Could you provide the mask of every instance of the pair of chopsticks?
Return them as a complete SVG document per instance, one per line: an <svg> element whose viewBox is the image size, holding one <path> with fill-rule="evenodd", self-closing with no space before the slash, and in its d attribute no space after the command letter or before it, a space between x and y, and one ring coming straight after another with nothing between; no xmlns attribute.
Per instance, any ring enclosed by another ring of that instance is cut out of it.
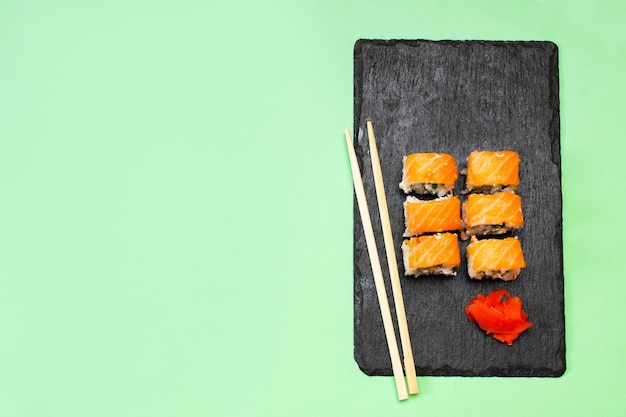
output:
<svg viewBox="0 0 626 417"><path fill-rule="evenodd" d="M385 287L383 275L368 207L360 171L349 129L345 129L345 132L357 201L364 229L367 247L370 259L386 337L391 359L393 372L399 400L404 400L408 398L407 385L409 394L418 394L418 387L416 373L406 317L395 253L381 167L372 124L370 120L367 123L370 151L377 197L393 294L404 359L404 368L408 382L405 384L404 376L391 313Z"/></svg>

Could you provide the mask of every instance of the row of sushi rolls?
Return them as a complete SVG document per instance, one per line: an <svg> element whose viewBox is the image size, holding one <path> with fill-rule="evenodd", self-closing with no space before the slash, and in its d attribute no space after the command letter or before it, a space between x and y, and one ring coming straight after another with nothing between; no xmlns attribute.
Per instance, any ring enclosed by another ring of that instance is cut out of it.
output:
<svg viewBox="0 0 626 417"><path fill-rule="evenodd" d="M437 275L455 275L460 263L459 239L470 240L466 250L468 275L473 279L497 279L508 281L516 279L522 269L526 266L520 241L514 234L524 225L521 197L515 192L520 182L518 152L503 149L503 151L472 151L467 159L467 168L461 173L466 175L465 188L461 193L466 197L463 201L453 192L459 173L455 159L451 155L443 153L413 153L404 157L402 179L399 186L407 195L404 205L405 228L402 251L406 276Z"/></svg>

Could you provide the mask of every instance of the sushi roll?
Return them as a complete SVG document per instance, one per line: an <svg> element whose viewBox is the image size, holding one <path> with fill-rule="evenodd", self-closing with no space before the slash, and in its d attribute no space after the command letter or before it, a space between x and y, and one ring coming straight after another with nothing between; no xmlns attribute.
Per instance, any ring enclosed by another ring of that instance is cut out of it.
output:
<svg viewBox="0 0 626 417"><path fill-rule="evenodd" d="M463 237L465 239L470 236L477 235L495 235L502 234L519 229L523 226L524 220L521 205L521 197L513 192L500 192L495 194L469 194L462 205L462 217L465 229Z"/></svg>
<svg viewBox="0 0 626 417"><path fill-rule="evenodd" d="M456 163L453 157L449 154L437 153L414 153L404 157L403 162L403 171L402 180L399 185L402 190L408 194L412 192L419 194L429 194L441 197L452 193L458 176L458 171Z"/></svg>
<svg viewBox="0 0 626 417"><path fill-rule="evenodd" d="M409 276L434 275L432 274L445 275L456 275L456 269L460 264L460 256L458 240L455 234L449 233L438 233L436 234L413 237L404 241L402 247L403 256L405 271L405 275Z"/></svg>
<svg viewBox="0 0 626 417"><path fill-rule="evenodd" d="M502 191L515 191L520 182L519 171L519 165L520 161L518 152L512 151L499 151L495 152L481 151L474 151L469 154L466 175L466 191L471 192L492 193Z"/></svg>
<svg viewBox="0 0 626 417"><path fill-rule="evenodd" d="M403 235L405 237L417 236L422 234L429 233L460 230L462 224L461 215L460 200L458 196L443 197L432 200L421 200L412 196L408 196L404 204L404 209L406 229Z"/></svg>
<svg viewBox="0 0 626 417"><path fill-rule="evenodd" d="M520 241L515 237L500 239L490 239L478 240L474 235L466 249L467 254L468 272L470 278L475 279L489 278L510 281L516 279L522 269L526 266Z"/></svg>

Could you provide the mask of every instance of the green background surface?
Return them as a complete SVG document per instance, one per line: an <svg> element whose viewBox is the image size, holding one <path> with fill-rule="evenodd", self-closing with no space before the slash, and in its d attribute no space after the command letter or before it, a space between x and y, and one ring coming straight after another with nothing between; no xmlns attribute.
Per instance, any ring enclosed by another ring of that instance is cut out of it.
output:
<svg viewBox="0 0 626 417"><path fill-rule="evenodd" d="M626 412L622 383L626 369L624 221L625 116L626 8L622 2L600 1L435 1L165 1L0 1L0 417L253 416L391 416L619 416ZM364 376L353 360L352 271L353 188L342 129L352 126L352 52L357 38L549 40L558 44L560 60L567 371L560 379L421 377L419 396L398 402L392 378Z"/></svg>

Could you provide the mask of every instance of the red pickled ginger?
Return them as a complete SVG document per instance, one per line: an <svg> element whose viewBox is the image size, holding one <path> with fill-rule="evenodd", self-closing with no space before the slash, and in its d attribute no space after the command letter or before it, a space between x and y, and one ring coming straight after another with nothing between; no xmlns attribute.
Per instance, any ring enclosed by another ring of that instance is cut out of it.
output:
<svg viewBox="0 0 626 417"><path fill-rule="evenodd" d="M522 309L522 301L518 296L512 297L505 289L497 289L485 296L481 293L475 298L465 307L465 311L469 320L478 324L479 327L498 341L511 345L519 336L524 331L533 325L525 320L529 317ZM506 301L502 301L505 296Z"/></svg>

